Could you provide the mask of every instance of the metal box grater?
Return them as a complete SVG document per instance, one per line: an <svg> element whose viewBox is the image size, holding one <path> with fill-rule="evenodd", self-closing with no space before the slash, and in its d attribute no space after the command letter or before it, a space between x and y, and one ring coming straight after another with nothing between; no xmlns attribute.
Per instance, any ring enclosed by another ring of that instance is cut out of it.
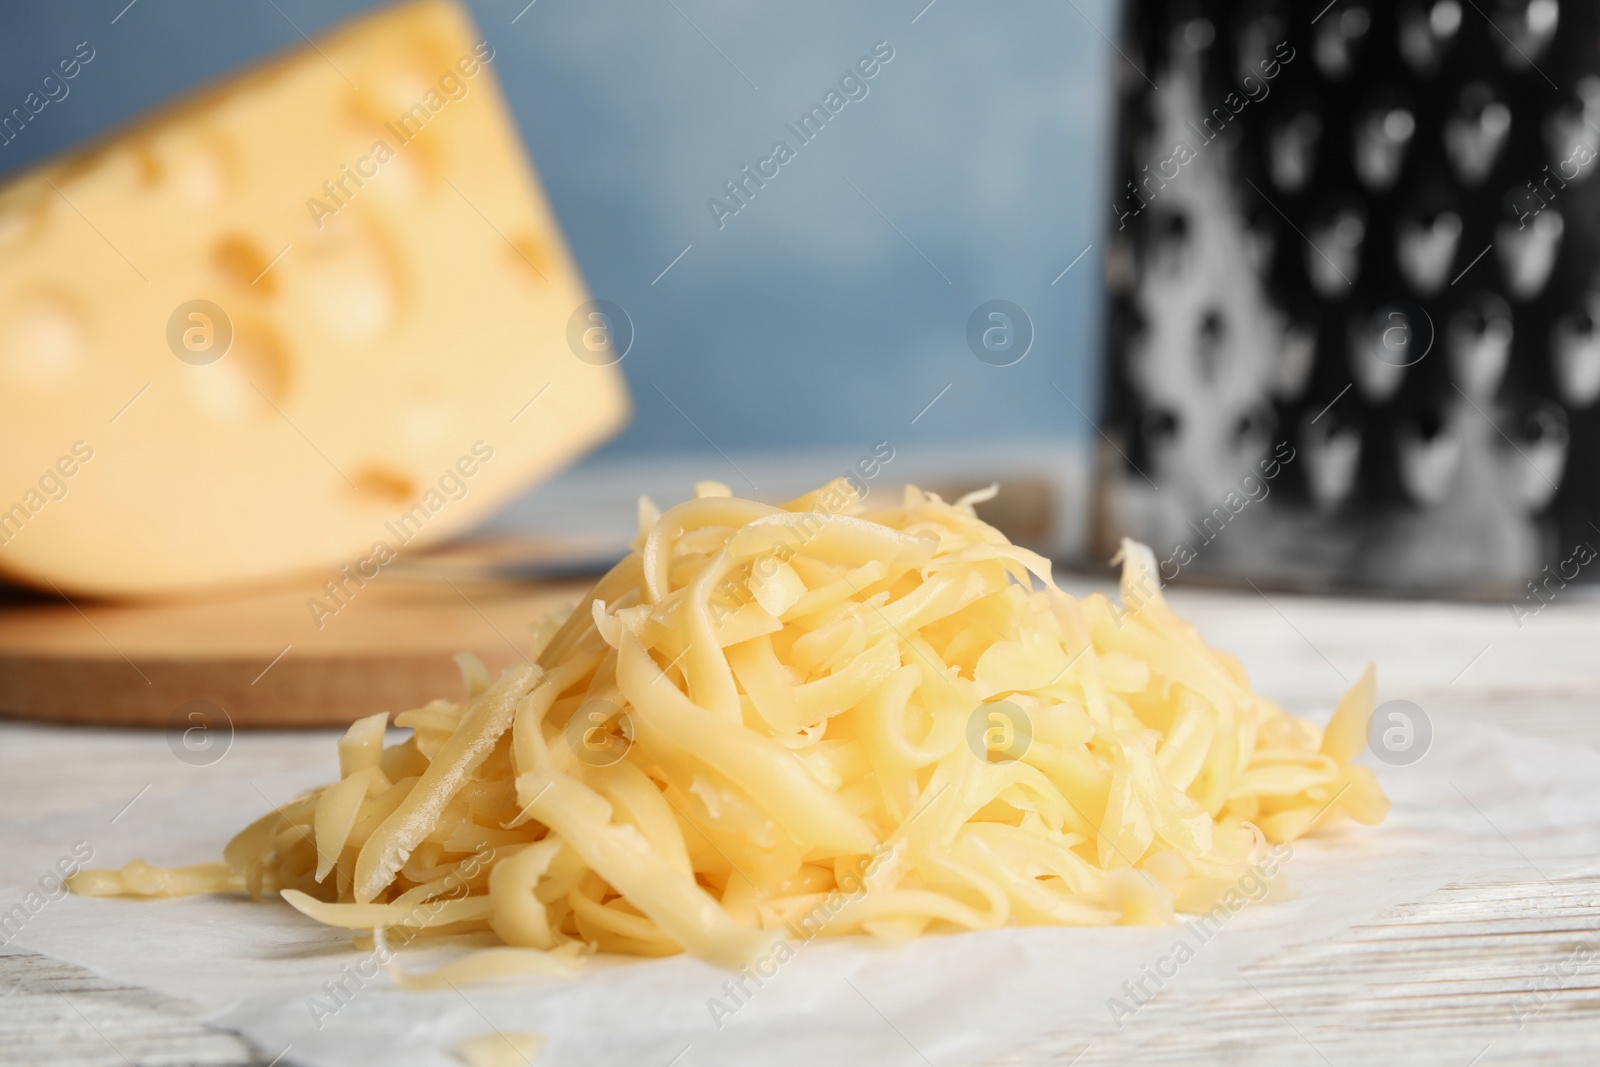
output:
<svg viewBox="0 0 1600 1067"><path fill-rule="evenodd" d="M1535 606L1589 573L1600 541L1600 486L1588 475L1600 444L1600 97L1600 7L1567 0L1417 0L1316 3L1131 0L1118 63L1120 112L1107 265L1112 308L1096 536L1103 551L1126 533L1154 547L1165 578L1255 582L1281 587L1503 598Z"/></svg>

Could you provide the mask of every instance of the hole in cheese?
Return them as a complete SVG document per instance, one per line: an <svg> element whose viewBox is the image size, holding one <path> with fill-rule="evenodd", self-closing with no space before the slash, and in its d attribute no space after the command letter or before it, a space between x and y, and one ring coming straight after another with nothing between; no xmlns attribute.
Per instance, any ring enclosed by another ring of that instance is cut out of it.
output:
<svg viewBox="0 0 1600 1067"><path fill-rule="evenodd" d="M356 204L328 222L325 239L317 246L310 246L295 267L297 273L285 275L298 279L300 297L310 303L315 317L335 336L350 343L371 340L387 332L396 321L402 290L399 274L403 258L371 219L358 217L362 205Z"/></svg>
<svg viewBox="0 0 1600 1067"><path fill-rule="evenodd" d="M229 189L238 183L240 166L236 153L225 134L205 124L193 127L170 131L162 137L160 144L161 160L171 173L162 190L190 207L212 207L218 204Z"/></svg>
<svg viewBox="0 0 1600 1067"><path fill-rule="evenodd" d="M142 185L153 188L162 185L165 174L165 170L154 146L147 141L141 141L133 148L133 160L137 177Z"/></svg>
<svg viewBox="0 0 1600 1067"><path fill-rule="evenodd" d="M209 415L223 422L237 422L250 418L279 419L273 405L281 409L289 402L293 376L293 364L288 347L274 328L259 320L235 319L233 344L223 358L214 363L186 370L184 380L199 406Z"/></svg>
<svg viewBox="0 0 1600 1067"><path fill-rule="evenodd" d="M292 362L288 348L274 328L261 321L247 321L239 324L230 358L234 360L239 372L272 403L281 406L290 400L293 371Z"/></svg>
<svg viewBox="0 0 1600 1067"><path fill-rule="evenodd" d="M363 169L373 172L367 179L378 195L404 199L440 185L445 163L437 136L423 136L437 117L423 103L434 85L417 70L408 69L377 76L371 86L352 95L349 104L351 125L361 132L351 146L351 158L345 162L355 164L359 156L370 156L377 142L382 142L392 154L382 163L366 163ZM448 59L441 62L440 70L448 69ZM361 185L363 196L369 185Z"/></svg>
<svg viewBox="0 0 1600 1067"><path fill-rule="evenodd" d="M0 249L10 253L19 253L23 242L38 232L44 212L41 196L37 189L24 191L0 201ZM47 186L40 185L41 189L48 190Z"/></svg>
<svg viewBox="0 0 1600 1067"><path fill-rule="evenodd" d="M414 500L417 494L415 481L407 475L380 464L373 463L362 467L354 475L352 480L358 492L364 496L371 497L387 505L401 505Z"/></svg>
<svg viewBox="0 0 1600 1067"><path fill-rule="evenodd" d="M512 257L518 267L539 283L548 283L551 274L557 270L547 246L532 234L521 234L510 239L513 250Z"/></svg>
<svg viewBox="0 0 1600 1067"><path fill-rule="evenodd" d="M262 275L270 260L258 243L245 235L231 234L220 239L213 246L211 257L213 264L222 277L231 283L246 289L253 288L265 295L276 293L276 281L271 274Z"/></svg>
<svg viewBox="0 0 1600 1067"><path fill-rule="evenodd" d="M0 362L9 380L39 389L60 388L71 378L84 359L85 323L80 311L67 295L38 287L19 294L0 318Z"/></svg>

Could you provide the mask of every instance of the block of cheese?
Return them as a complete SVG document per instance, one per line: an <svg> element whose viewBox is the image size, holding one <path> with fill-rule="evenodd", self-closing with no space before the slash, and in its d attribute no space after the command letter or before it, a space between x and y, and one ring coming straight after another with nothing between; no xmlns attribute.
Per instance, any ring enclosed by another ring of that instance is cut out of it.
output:
<svg viewBox="0 0 1600 1067"><path fill-rule="evenodd" d="M456 3L425 0L384 11L124 131L94 148L28 172L0 187L0 573L48 589L109 596L167 595L259 582L289 573L374 575L394 554L456 534L617 430L629 413L617 315L591 303L496 84L494 53Z"/></svg>

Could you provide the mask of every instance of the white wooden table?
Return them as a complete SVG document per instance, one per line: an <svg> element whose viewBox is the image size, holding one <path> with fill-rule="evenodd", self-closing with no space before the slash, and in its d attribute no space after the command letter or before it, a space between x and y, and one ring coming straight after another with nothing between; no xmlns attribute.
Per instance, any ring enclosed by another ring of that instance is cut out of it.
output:
<svg viewBox="0 0 1600 1067"><path fill-rule="evenodd" d="M1344 1066L1375 1062L1483 1067L1514 1063L1592 1064L1600 1059L1600 876L1547 879L1522 865L1509 841L1501 874L1452 885L1397 908L1333 941L1295 947L1261 960L1236 977L1175 992L1113 1039L1087 1047L1070 1033L1053 1035L995 1061L1002 1064L1243 1063ZM1428 712L1436 732L1467 721L1493 723L1556 742L1600 749L1600 605L1569 594L1520 627L1505 607L1371 602L1179 591L1171 598L1213 643L1242 656L1258 688L1300 712L1323 710L1369 658L1380 664L1380 697L1413 699ZM0 1063L67 1065L266 1065L271 1061L234 1036L205 1029L190 1004L110 981L41 956L0 952ZM203 769L179 762L160 733L68 730L0 722L0 811L38 815L183 790L226 776L271 774L327 755L333 739L327 732L239 734L225 760ZM1530 985L1584 943L1597 953L1553 990L1530 1003Z"/></svg>

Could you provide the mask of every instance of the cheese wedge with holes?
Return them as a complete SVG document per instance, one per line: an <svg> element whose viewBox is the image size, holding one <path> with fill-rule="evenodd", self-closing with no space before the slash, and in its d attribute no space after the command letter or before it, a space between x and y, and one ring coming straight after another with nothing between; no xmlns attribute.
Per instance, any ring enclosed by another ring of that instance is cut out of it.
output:
<svg viewBox="0 0 1600 1067"><path fill-rule="evenodd" d="M0 573L48 589L111 596L183 594L309 572L374 574L391 556L458 533L612 434L626 421L630 404L619 368L632 328L615 307L592 305L496 85L495 56L457 4L428 0L383 11L69 158L29 171L0 187Z"/></svg>

